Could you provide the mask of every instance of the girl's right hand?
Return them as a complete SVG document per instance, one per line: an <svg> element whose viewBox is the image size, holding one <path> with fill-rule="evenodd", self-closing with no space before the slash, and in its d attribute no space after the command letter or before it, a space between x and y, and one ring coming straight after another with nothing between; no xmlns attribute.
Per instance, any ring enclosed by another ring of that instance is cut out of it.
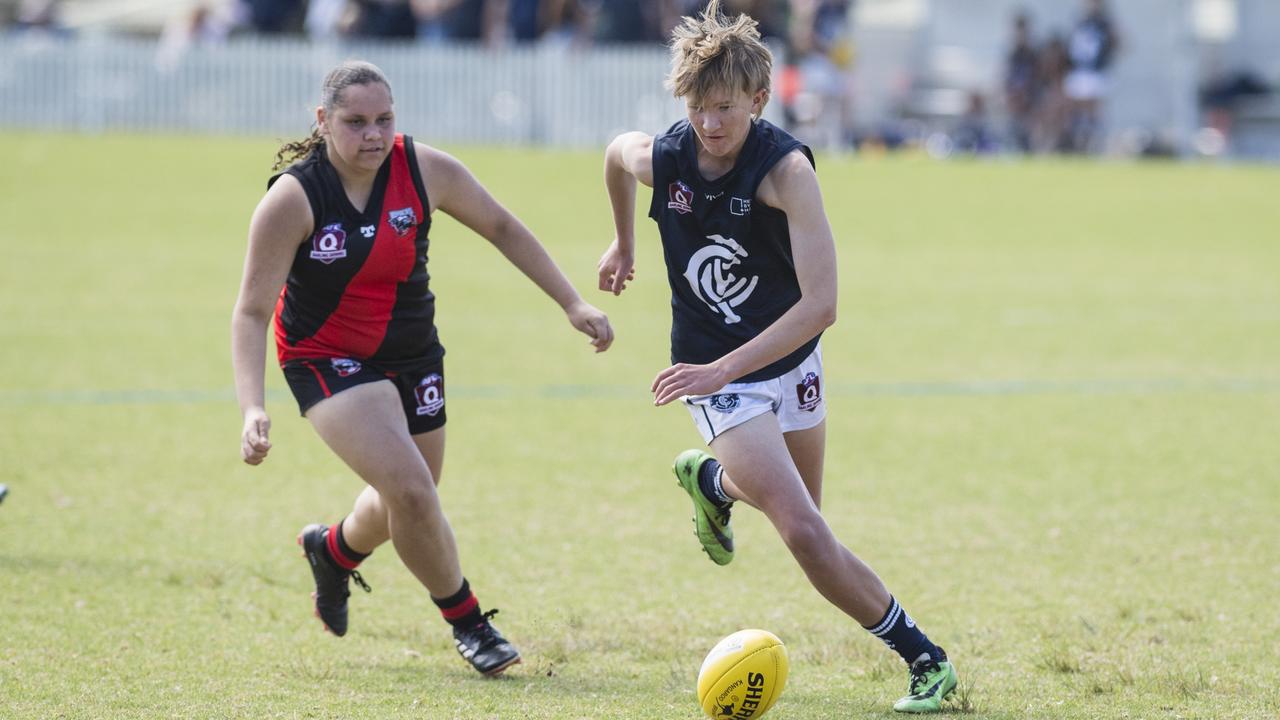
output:
<svg viewBox="0 0 1280 720"><path fill-rule="evenodd" d="M271 447L271 443L268 438L271 422L265 410L260 407L251 407L245 411L241 443L241 450L243 462L255 466L262 463Z"/></svg>

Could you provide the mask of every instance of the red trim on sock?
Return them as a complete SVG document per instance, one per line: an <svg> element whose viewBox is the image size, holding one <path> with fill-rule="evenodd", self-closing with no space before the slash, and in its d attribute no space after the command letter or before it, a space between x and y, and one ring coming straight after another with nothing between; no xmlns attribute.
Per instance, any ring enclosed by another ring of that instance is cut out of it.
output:
<svg viewBox="0 0 1280 720"><path fill-rule="evenodd" d="M451 621L459 619L474 611L478 606L478 600L473 593L467 599L450 608L441 608L441 613L446 620Z"/></svg>
<svg viewBox="0 0 1280 720"><path fill-rule="evenodd" d="M326 544L331 557L338 566L346 570L353 570L359 565L359 561L354 561L344 555L340 550L337 543L337 536L340 524L335 524L331 526L326 534Z"/></svg>

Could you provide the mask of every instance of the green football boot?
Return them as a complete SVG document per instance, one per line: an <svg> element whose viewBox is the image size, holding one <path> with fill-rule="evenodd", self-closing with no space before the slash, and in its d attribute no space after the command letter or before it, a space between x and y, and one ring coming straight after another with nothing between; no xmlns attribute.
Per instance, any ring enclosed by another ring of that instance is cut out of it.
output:
<svg viewBox="0 0 1280 720"><path fill-rule="evenodd" d="M728 506L721 508L705 496L701 490L698 479L699 471L705 462L714 459L708 453L694 448L683 452L674 460L673 471L681 486L693 501L696 533L705 551L713 562L719 565L728 565L734 558L733 532L730 526L730 510Z"/></svg>
<svg viewBox="0 0 1280 720"><path fill-rule="evenodd" d="M928 658L921 659L912 664L909 673L909 694L896 702L893 709L898 712L913 713L928 713L941 711L943 699L957 686L957 675L953 666L947 659L945 652L939 647L942 657L938 662Z"/></svg>

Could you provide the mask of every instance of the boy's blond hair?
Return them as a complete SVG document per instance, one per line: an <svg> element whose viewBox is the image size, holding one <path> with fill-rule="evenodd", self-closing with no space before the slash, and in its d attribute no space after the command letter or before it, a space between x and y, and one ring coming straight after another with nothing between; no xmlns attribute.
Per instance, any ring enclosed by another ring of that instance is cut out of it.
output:
<svg viewBox="0 0 1280 720"><path fill-rule="evenodd" d="M742 13L732 20L721 14L721 0L712 0L698 17L688 16L673 30L671 44L672 68L665 84L677 98L703 99L716 90L744 91L748 93L771 89L772 54L763 43L755 20Z"/></svg>

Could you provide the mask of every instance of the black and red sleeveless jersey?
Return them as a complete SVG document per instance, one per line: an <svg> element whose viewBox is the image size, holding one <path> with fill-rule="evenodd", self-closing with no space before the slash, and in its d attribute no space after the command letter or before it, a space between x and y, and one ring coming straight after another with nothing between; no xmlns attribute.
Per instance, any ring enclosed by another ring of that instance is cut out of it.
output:
<svg viewBox="0 0 1280 720"><path fill-rule="evenodd" d="M354 209L322 144L305 159L283 171L300 180L314 213L314 234L298 248L275 310L275 335L280 365L299 359L351 358L371 362L388 371L403 371L439 360L444 354L434 323L434 299L426 266L430 221L427 196L411 138L397 133L392 151L379 169L364 213Z"/></svg>

